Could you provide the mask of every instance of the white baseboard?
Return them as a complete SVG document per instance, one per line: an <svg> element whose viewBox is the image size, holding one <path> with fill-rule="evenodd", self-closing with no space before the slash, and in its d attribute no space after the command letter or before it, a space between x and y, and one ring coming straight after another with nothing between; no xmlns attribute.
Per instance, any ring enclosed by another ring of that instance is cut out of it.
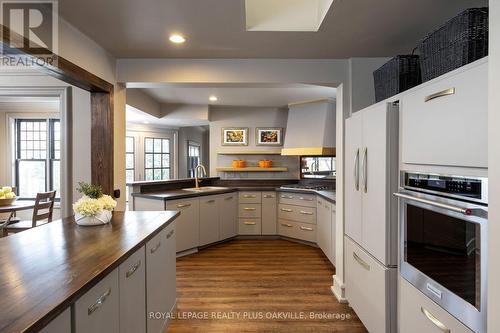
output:
<svg viewBox="0 0 500 333"><path fill-rule="evenodd" d="M342 281L340 281L336 274L333 277L333 286L331 286L331 290L334 295L337 299L339 303L344 303L342 304L348 303L348 301L345 296L345 287Z"/></svg>

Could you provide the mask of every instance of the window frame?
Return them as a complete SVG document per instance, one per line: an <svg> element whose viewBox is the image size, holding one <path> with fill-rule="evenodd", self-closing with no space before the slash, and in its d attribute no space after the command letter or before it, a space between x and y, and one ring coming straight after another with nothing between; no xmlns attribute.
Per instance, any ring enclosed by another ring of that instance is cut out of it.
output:
<svg viewBox="0 0 500 333"><path fill-rule="evenodd" d="M190 168L190 157L198 157L198 164L201 164L201 157L202 155L201 146L198 142L188 140L187 143L187 172L188 178L194 178L194 172L195 168L191 169ZM190 148L195 146L198 150L198 156L191 156L190 153Z"/></svg>
<svg viewBox="0 0 500 333"><path fill-rule="evenodd" d="M130 154L134 157L132 158L133 166L132 168L127 168L127 165L125 165L125 169L126 173L127 176L127 171L132 171L133 177L133 178L132 182L136 180L136 167L137 169L136 160L136 137L131 135L126 135L125 139L132 139L132 152L127 151L127 149L125 149L125 154L126 156ZM126 180L127 183L130 181Z"/></svg>
<svg viewBox="0 0 500 333"><path fill-rule="evenodd" d="M44 186L44 191L46 192L54 189L53 164L54 161L59 161L61 164L61 146L59 146L59 159L55 159L55 150L54 125L57 121L61 125L61 119L53 117L36 117L32 118L14 118L14 124L15 128L14 133L15 150L14 161L15 161L14 166L15 185L20 199L34 200L36 197L23 197L20 195L21 191L19 171L20 167L20 162L27 161L44 162L45 173ZM40 158L36 159L21 158L22 154L21 153L21 123L42 123L46 122L46 138L45 157L44 159ZM57 198L56 196L56 201L60 202L60 189ZM60 136L58 141L61 142L62 132L60 128ZM61 177L61 167L59 176Z"/></svg>
<svg viewBox="0 0 500 333"><path fill-rule="evenodd" d="M149 181L167 180L172 179L172 164L171 139L163 137L158 137L146 135L143 139L143 159L144 163L143 166L144 176L144 180ZM161 167L154 167L154 155L159 154L161 159ZM154 149L154 140L161 140L161 151L157 153ZM153 152L148 152L146 148L146 144L148 139L153 140ZM153 167L148 168L146 160L148 154L153 156ZM163 155L168 155L169 162L167 168L163 164ZM154 174L155 170L160 170L162 175L161 179L155 179ZM163 147L163 141L168 141L168 152L164 152ZM153 179L147 179L147 170L152 170L153 174ZM168 170L169 178L163 178L163 170Z"/></svg>

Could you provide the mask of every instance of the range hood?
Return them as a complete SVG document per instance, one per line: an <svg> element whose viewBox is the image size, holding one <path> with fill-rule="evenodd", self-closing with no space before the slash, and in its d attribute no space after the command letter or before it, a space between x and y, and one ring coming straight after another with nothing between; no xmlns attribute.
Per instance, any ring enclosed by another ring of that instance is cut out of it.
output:
<svg viewBox="0 0 500 333"><path fill-rule="evenodd" d="M336 128L335 101L331 100L321 100L309 102L299 103L289 105L288 121L285 136L284 146L280 155L313 156L331 155L335 156L336 152L335 146Z"/></svg>

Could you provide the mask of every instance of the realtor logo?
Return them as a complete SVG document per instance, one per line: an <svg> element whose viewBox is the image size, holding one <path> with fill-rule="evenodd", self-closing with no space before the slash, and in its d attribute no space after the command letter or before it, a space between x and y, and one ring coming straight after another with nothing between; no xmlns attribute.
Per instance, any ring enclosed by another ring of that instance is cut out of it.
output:
<svg viewBox="0 0 500 333"><path fill-rule="evenodd" d="M58 34L58 7L56 1L46 0L6 0L0 2L0 22L2 26L2 42L0 67L17 67L52 66L56 65L57 58Z"/></svg>

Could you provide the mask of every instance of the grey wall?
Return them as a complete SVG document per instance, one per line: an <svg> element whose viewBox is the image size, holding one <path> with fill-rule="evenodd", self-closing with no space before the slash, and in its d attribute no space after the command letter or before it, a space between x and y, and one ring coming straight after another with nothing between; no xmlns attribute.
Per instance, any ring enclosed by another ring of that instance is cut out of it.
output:
<svg viewBox="0 0 500 333"><path fill-rule="evenodd" d="M489 16L490 14L489 27L489 138L488 142L489 156L489 202L488 269L489 274L488 277L488 332L500 332L500 316L496 315L500 312L500 286L498 282L500 279L500 133L497 128L500 121L500 81L500 1L490 1L489 8Z"/></svg>
<svg viewBox="0 0 500 333"><path fill-rule="evenodd" d="M256 146L255 141L255 128L260 127L279 127L286 128L288 113L287 109L269 108L231 107L212 107L209 114L210 122L210 174L213 176L219 176L223 178L296 178L299 176L298 163L298 159L295 157L274 155L270 156L262 155L218 155L216 151L225 150L275 150L282 147L268 147ZM231 166L232 159L243 159L247 161L247 166L256 165L260 159L266 158L273 160L274 165L281 166L285 166L289 168L289 172L282 172L276 173L272 172L246 173L217 173L216 167L220 167ZM221 129L224 127L245 127L249 128L249 146L240 146L230 147L221 145Z"/></svg>
<svg viewBox="0 0 500 333"><path fill-rule="evenodd" d="M183 127L179 128L178 135L178 178L188 178L187 169L187 157L188 141L193 141L197 143L201 146L201 162L207 169L207 173L209 170L209 141L208 143L209 134L208 136L209 131L208 126L196 126L192 127Z"/></svg>

